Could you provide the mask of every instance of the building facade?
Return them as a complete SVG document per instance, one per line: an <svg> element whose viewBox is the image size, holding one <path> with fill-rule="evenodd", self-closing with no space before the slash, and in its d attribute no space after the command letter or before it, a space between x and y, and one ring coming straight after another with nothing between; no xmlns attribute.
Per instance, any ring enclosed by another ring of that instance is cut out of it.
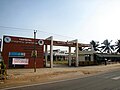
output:
<svg viewBox="0 0 120 90"><path fill-rule="evenodd" d="M96 59L95 61L94 55L97 53L94 51L79 51L78 57L79 59L79 64L80 66L91 65L95 65L96 63Z"/></svg>

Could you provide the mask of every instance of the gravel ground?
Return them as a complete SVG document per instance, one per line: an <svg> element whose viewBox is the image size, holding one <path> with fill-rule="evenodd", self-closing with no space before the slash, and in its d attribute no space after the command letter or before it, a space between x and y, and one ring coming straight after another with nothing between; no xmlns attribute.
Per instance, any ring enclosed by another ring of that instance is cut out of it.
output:
<svg viewBox="0 0 120 90"><path fill-rule="evenodd" d="M43 83L53 81L68 79L75 78L79 77L80 78L88 76L93 75L100 73L105 72L116 69L120 68L120 64L111 64L106 66L104 65L94 66L78 67L57 67L50 69L52 68L43 68L37 69L37 73L36 71L35 74L33 69L8 69L7 71L8 75L8 79L3 82L0 83L0 89L3 88L11 87L16 86L25 85L39 83Z"/></svg>

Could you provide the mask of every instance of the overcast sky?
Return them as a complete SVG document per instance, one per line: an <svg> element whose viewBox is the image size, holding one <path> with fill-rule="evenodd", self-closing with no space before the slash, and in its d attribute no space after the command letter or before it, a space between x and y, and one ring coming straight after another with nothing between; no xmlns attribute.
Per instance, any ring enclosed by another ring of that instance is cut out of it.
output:
<svg viewBox="0 0 120 90"><path fill-rule="evenodd" d="M120 0L0 0L0 26L11 27L22 28L26 28L24 29L20 29L6 28L0 27L0 39L4 35L25 36L23 37L33 37L33 30L35 29L39 30L37 32L37 38L46 38L50 36L54 36L54 39L66 41L67 40L78 39L80 43L88 43L92 40L100 41L101 42L106 39L113 40L115 41L120 38L119 33L120 35ZM27 30L30 29L32 30Z"/></svg>

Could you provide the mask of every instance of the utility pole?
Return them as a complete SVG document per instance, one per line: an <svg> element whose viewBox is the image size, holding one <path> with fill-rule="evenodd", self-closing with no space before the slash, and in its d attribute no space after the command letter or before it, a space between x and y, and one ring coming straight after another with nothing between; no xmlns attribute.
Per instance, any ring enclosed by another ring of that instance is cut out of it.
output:
<svg viewBox="0 0 120 90"><path fill-rule="evenodd" d="M0 52L3 52L1 51L2 43L2 39L0 37Z"/></svg>
<svg viewBox="0 0 120 90"><path fill-rule="evenodd" d="M36 41L35 43L36 39L36 36L37 30L34 30L34 55L33 53L34 61L34 72L36 72L36 55L37 57L36 52Z"/></svg>

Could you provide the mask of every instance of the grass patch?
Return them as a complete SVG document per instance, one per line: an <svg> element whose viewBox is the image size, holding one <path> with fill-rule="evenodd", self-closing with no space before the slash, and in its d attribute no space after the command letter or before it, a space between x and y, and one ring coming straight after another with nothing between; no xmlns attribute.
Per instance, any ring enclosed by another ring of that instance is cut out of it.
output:
<svg viewBox="0 0 120 90"><path fill-rule="evenodd" d="M60 60L62 61L53 61L54 64L68 64L68 61L64 60Z"/></svg>

